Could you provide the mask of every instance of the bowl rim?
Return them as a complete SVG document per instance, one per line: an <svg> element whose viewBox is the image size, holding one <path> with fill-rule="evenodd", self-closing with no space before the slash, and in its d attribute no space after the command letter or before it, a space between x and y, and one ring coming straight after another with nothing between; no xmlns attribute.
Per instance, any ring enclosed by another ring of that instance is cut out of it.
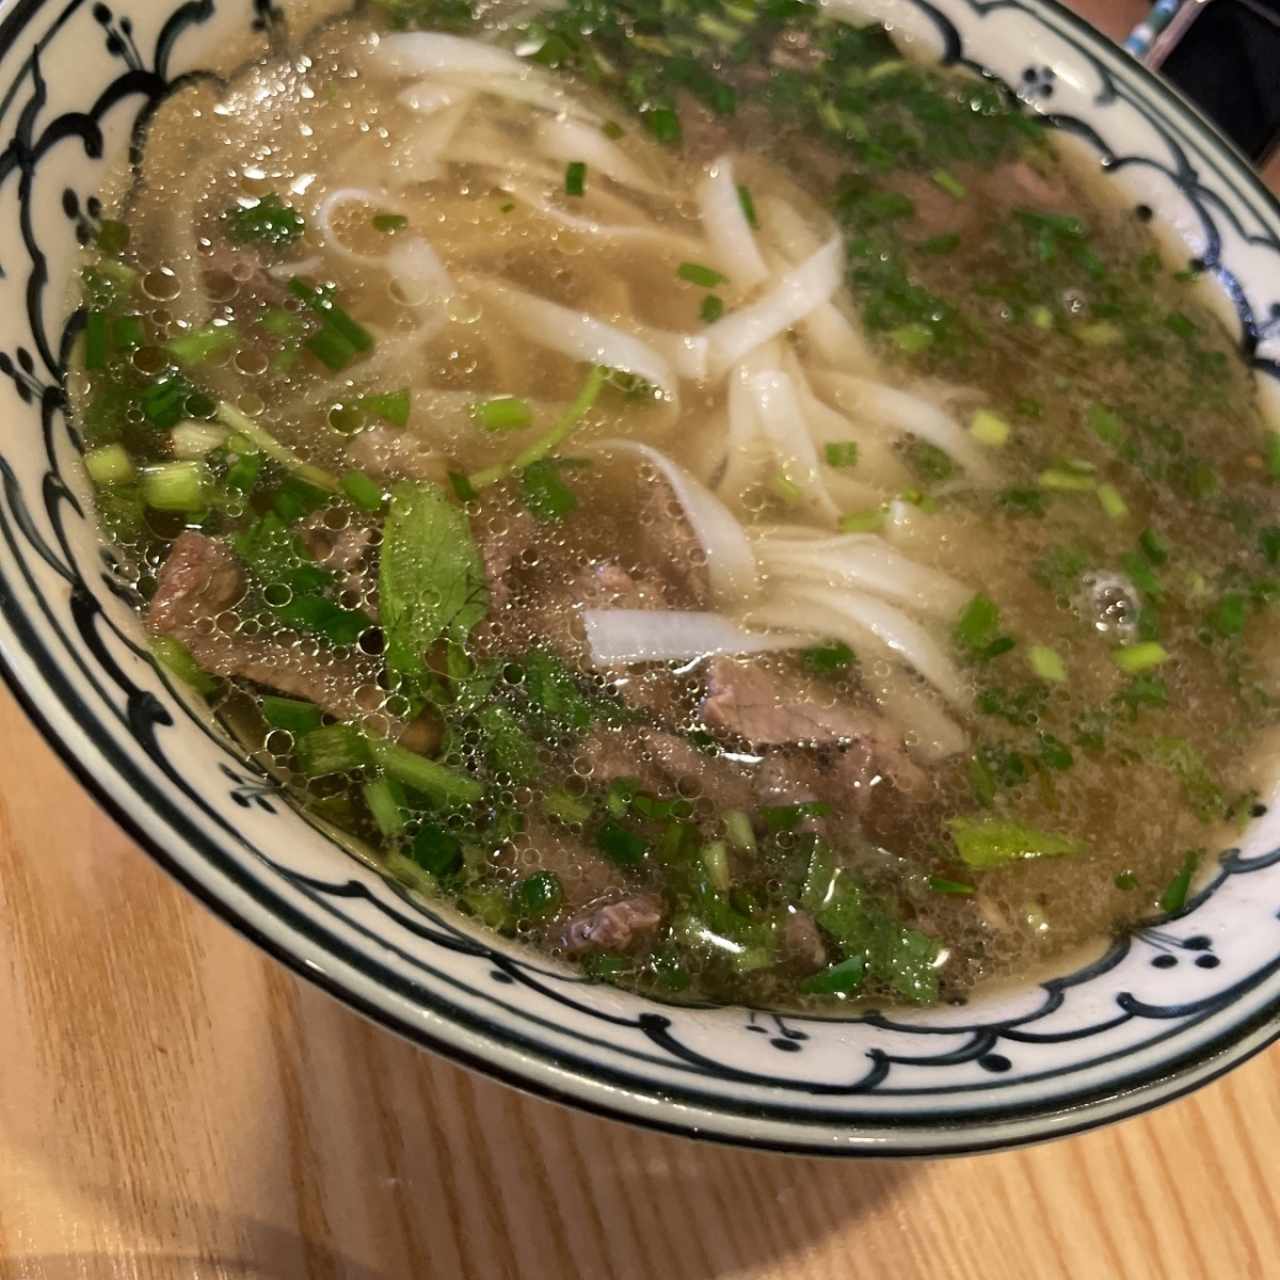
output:
<svg viewBox="0 0 1280 1280"><path fill-rule="evenodd" d="M38 682L25 686L13 662L7 636L0 643L0 675L28 717L77 780L154 861L217 916L276 960L368 1019L448 1059L529 1094L651 1130L730 1145L802 1155L899 1158L967 1154L1018 1147L1080 1132L1152 1109L1215 1079L1280 1039L1280 996L1181 1056L1156 1063L1142 1073L1087 1090L1060 1103L1001 1116L999 1107L957 1120L912 1124L862 1117L840 1130L814 1124L812 1141L801 1137L799 1126L740 1108L732 1112L672 1098L659 1085L650 1090L607 1080L607 1069L557 1062L554 1050L532 1051L421 1001L411 1019L363 996L357 983L323 971L308 959L292 925L282 921L274 931L253 921L212 883L202 881L93 770L71 743L83 732L86 745L123 759L115 742L94 742L77 726L61 730L43 702L60 702L41 669ZM1200 133L1231 174L1280 223L1280 198L1266 186L1233 144L1192 103L1057 0L960 0L978 15L1004 6L1022 10L1060 34L1063 23L1108 70L1134 72L1145 93L1165 107L1173 134ZM0 51L8 48L29 19L43 7L42 0L20 0L0 20ZM184 847L194 841L177 834Z"/></svg>

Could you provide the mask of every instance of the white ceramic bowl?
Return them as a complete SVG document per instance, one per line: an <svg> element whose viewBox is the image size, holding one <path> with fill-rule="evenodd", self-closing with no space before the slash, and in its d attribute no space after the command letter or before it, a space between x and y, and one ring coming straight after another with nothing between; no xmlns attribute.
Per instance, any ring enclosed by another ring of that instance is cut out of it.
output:
<svg viewBox="0 0 1280 1280"><path fill-rule="evenodd" d="M1280 824L1263 815L1176 918L1151 922L1083 968L954 1007L832 1018L671 1007L592 984L401 894L312 829L147 660L136 618L113 590L111 562L98 543L60 385L78 322L66 314L77 241L91 234L99 208L93 191L137 139L152 108L179 83L264 51L283 15L267 0L125 0L122 11L88 0L15 0L0 18L0 386L6 426L0 454L0 651L8 684L79 777L150 853L211 907L292 968L382 1024L500 1079L578 1106L672 1131L800 1152L889 1155L971 1151L1067 1133L1153 1106L1215 1076L1280 1035ZM1064 10L1044 0L841 0L832 9L888 20L923 56L990 70L1101 160L1108 180L1206 267L1226 317L1274 407L1280 396L1280 208L1219 135L1175 95Z"/></svg>

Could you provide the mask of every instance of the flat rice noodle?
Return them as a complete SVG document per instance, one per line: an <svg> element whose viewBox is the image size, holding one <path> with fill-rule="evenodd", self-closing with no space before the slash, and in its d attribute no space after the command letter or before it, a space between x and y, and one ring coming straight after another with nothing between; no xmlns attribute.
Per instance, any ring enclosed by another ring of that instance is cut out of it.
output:
<svg viewBox="0 0 1280 1280"><path fill-rule="evenodd" d="M862 680L886 715L903 733L904 745L909 754L922 764L931 765L966 751L969 745L968 735L963 728L947 715L932 693L906 672L895 670L885 675L877 675L864 669L860 674Z"/></svg>
<svg viewBox="0 0 1280 1280"><path fill-rule="evenodd" d="M672 402L678 402L677 378L669 362L654 348L635 336L580 311L570 309L491 279L472 277L463 282L467 290L500 307L511 323L528 341L585 363L598 364L635 375L657 388Z"/></svg>
<svg viewBox="0 0 1280 1280"><path fill-rule="evenodd" d="M394 237L392 245L385 258L385 265L392 278L397 298L406 305L415 308L430 304L438 304L455 292L455 287L447 269L437 253L425 239L415 235Z"/></svg>
<svg viewBox="0 0 1280 1280"><path fill-rule="evenodd" d="M453 158L450 152L454 139L463 125L473 100L473 95L467 93L454 105L439 110L407 133L392 157L392 175L402 187L435 181L444 175L444 164Z"/></svg>
<svg viewBox="0 0 1280 1280"><path fill-rule="evenodd" d="M748 630L720 613L688 611L617 609L584 609L581 614L591 661L599 669L648 662L693 661L719 655L741 655L805 647L813 643L813 638L796 632L774 633Z"/></svg>
<svg viewBox="0 0 1280 1280"><path fill-rule="evenodd" d="M440 73L512 76L533 78L534 68L511 52L482 41L440 32L408 32L381 35L369 53L369 62L373 68L392 75L420 77Z"/></svg>
<svg viewBox="0 0 1280 1280"><path fill-rule="evenodd" d="M721 608L740 604L754 596L759 590L755 552L741 524L715 495L684 468L658 449L638 441L612 438L591 444L593 450L632 454L655 468L670 486L696 539L707 555L706 567L713 600Z"/></svg>
<svg viewBox="0 0 1280 1280"><path fill-rule="evenodd" d="M735 181L732 161L729 156L720 156L712 165L710 174L699 186L697 196L702 220L716 263L735 285L742 288L751 288L769 278L769 269L756 243L754 235L746 217Z"/></svg>
<svg viewBox="0 0 1280 1280"><path fill-rule="evenodd" d="M839 512L825 485L822 466L815 448L808 423L791 380L785 372L774 370L752 376L748 384L748 391L754 402L757 422L790 479L804 491L801 501L823 519L834 522Z"/></svg>
<svg viewBox="0 0 1280 1280"><path fill-rule="evenodd" d="M337 209L344 204L358 203L366 206L371 210L390 210L406 215L409 207L395 197L366 188L347 187L337 189L326 194L316 206L313 220L327 250L342 258L361 264L383 264L387 254L366 254L351 249L342 242L333 224L333 218ZM292 274L300 274L298 267L293 267Z"/></svg>
<svg viewBox="0 0 1280 1280"><path fill-rule="evenodd" d="M567 118L545 120L536 131L535 144L542 153L565 163L579 161L587 165L587 184L591 182L593 173L603 174L622 185L651 194L662 194L663 188L603 134L598 127Z"/></svg>
<svg viewBox="0 0 1280 1280"><path fill-rule="evenodd" d="M712 377L720 377L752 351L784 333L829 299L839 285L843 268L843 247L839 238L833 238L806 261L786 273L773 288L756 302L734 310L707 328L707 334L711 342L710 370Z"/></svg>

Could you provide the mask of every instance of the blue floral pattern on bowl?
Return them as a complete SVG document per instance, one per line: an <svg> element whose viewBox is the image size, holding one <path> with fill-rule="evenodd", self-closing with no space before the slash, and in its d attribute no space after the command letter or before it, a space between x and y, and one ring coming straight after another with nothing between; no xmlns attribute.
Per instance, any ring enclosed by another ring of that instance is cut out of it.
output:
<svg viewBox="0 0 1280 1280"><path fill-rule="evenodd" d="M127 0L127 8L82 0L20 0L0 20L0 389L9 415L0 461L0 650L10 686L79 776L160 862L252 939L353 1006L414 1039L506 1080L597 1111L681 1132L800 1151L889 1155L982 1149L1073 1131L1171 1098L1260 1048L1280 1032L1280 823L1263 812L1181 912L1112 942L1046 979L933 1010L890 1009L843 1017L669 1006L589 983L406 894L358 861L278 798L274 784L239 756L202 709L150 664L126 590L97 540L62 387L81 316L66 314L76 248L93 236L101 211L96 192L114 162L139 150L148 118L169 94L194 78L219 76L271 47L287 14L266 0ZM1280 402L1280 209L1213 129L1168 91L1054 4L1028 0L832 0L837 15L884 18L924 56L997 75L1102 165L1103 172L1204 271L1273 411Z"/></svg>

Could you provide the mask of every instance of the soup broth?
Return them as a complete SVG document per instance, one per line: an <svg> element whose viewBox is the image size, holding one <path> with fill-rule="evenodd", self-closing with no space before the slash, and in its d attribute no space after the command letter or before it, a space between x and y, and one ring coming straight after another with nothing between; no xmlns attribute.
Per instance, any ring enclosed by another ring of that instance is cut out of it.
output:
<svg viewBox="0 0 1280 1280"><path fill-rule="evenodd" d="M570 3L536 14L446 0L393 0L337 19L229 82L191 85L159 112L83 267L84 334L72 392L100 514L164 667L208 698L234 734L301 807L398 882L609 981L669 997L795 1004L947 1000L1186 902L1198 868L1257 804L1256 742L1276 716L1272 637L1280 526L1272 513L1280 440L1261 419L1250 371L1196 290L1196 264L1167 265L1145 225L1151 211L1120 203L997 83L907 61L882 28L849 26L804 3Z"/></svg>

